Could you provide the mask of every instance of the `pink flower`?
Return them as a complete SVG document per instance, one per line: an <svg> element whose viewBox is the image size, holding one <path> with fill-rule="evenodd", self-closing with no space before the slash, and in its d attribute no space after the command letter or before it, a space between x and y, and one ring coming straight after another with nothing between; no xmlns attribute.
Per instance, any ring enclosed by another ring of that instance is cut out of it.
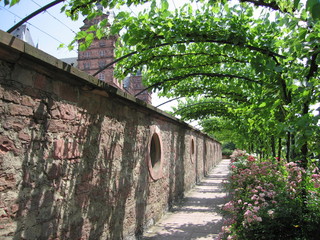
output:
<svg viewBox="0 0 320 240"><path fill-rule="evenodd" d="M270 216L274 214L274 211L272 210L268 210L268 215L270 215Z"/></svg>
<svg viewBox="0 0 320 240"><path fill-rule="evenodd" d="M258 198L258 197L255 193L251 198L251 200L257 200Z"/></svg>
<svg viewBox="0 0 320 240"><path fill-rule="evenodd" d="M254 162L256 160L253 156L249 155L251 156L248 156L247 160L250 162Z"/></svg>
<svg viewBox="0 0 320 240"><path fill-rule="evenodd" d="M249 210L247 210L244 214L244 216L251 216L253 213Z"/></svg>

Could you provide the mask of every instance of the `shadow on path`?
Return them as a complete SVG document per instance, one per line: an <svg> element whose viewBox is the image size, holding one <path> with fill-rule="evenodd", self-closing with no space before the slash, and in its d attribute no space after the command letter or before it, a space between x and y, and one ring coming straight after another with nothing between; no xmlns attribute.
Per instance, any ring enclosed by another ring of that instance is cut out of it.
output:
<svg viewBox="0 0 320 240"><path fill-rule="evenodd" d="M145 232L141 239L146 240L160 240L164 239L168 240L173 239L214 239L219 233L223 224L223 219L220 213L221 206L227 201L226 197L227 195L223 187L223 180L226 180L229 172L228 167L229 160L222 160L193 190L188 193L178 206L174 206L171 211L164 216L159 222Z"/></svg>

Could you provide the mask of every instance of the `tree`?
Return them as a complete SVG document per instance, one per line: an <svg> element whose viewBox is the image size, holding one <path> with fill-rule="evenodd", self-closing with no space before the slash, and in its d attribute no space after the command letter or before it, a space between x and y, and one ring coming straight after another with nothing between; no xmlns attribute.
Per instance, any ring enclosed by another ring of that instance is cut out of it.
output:
<svg viewBox="0 0 320 240"><path fill-rule="evenodd" d="M119 62L117 76L122 78L132 71L144 68L145 83L152 88L160 89L163 95L170 97L189 97L186 101L180 104L177 113L184 119L208 119L215 117L231 120L237 131L254 151L270 144L270 148L264 147L266 153L276 154L276 142L278 142L278 154L283 149L282 145L286 142L286 158L303 160L302 165L307 167L308 148L314 148L319 136L317 123L319 116L313 116L310 111L310 105L315 104L319 95L318 57L319 51L318 37L320 24L314 10L318 4L311 5L309 0L307 8L297 1L243 1L239 4L213 1L200 1L202 6L194 10L191 4L186 4L181 10L169 11L167 1L163 1L157 6L155 1L152 1L151 10L135 16L121 12L111 30L115 34L124 29L121 39L123 44L118 51Z"/></svg>
<svg viewBox="0 0 320 240"><path fill-rule="evenodd" d="M97 2L106 8L114 8L123 5L130 5L150 3L150 8L135 16L127 12L119 12L111 28L106 31L107 23L103 22L85 32L79 32L75 40L84 39L84 43L79 49L87 47L95 36L100 38L106 34L119 35L117 54L117 67L116 74L119 79L124 78L128 73L143 69L145 84L151 89L160 90L162 95L169 97L186 97L186 100L180 103L176 113L184 119L201 119L205 131L218 135L214 124L219 122L221 131L229 130L232 125L233 136L246 148L266 155L281 156L290 159L302 160L301 166L307 167L309 154L320 155L318 143L320 138L318 122L319 118L311 113L310 106L319 101L319 76L318 71L320 47L319 39L320 33L320 2L316 0L308 0L306 5L298 0L244 0L230 2L223 0L206 0L190 1L181 8L170 11L168 0L100 0L71 0L62 10L75 20L80 13L91 19L101 13L94 7Z"/></svg>

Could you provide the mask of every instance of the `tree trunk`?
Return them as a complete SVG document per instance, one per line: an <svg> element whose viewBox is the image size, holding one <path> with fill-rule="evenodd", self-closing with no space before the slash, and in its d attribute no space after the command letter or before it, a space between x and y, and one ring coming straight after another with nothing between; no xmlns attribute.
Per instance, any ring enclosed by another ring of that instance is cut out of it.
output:
<svg viewBox="0 0 320 240"><path fill-rule="evenodd" d="M276 157L276 149L275 138L273 134L271 137L271 143L272 153L272 157Z"/></svg>
<svg viewBox="0 0 320 240"><path fill-rule="evenodd" d="M286 158L287 162L290 162L290 154L291 142L290 138L291 140L291 133L289 132L287 132L287 140L286 145L287 149L286 154Z"/></svg>
<svg viewBox="0 0 320 240"><path fill-rule="evenodd" d="M278 155L279 161L281 158L282 143L281 145L282 140L281 137L279 137L278 142Z"/></svg>
<svg viewBox="0 0 320 240"><path fill-rule="evenodd" d="M305 140L301 148L301 167L304 167L302 168L307 169L308 161L307 163L308 151L308 146L307 137L303 131L303 137ZM309 105L308 103L304 103L303 106L303 116L305 116L309 111ZM309 126L309 123L306 127L307 130Z"/></svg>
<svg viewBox="0 0 320 240"><path fill-rule="evenodd" d="M295 160L296 156L295 141L295 135L291 134L291 152L290 159Z"/></svg>

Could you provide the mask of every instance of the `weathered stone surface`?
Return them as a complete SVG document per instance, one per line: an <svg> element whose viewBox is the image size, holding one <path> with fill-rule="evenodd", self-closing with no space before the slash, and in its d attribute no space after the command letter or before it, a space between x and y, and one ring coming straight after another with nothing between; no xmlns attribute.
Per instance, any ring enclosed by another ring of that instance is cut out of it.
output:
<svg viewBox="0 0 320 240"><path fill-rule="evenodd" d="M33 109L27 106L25 106L14 104L9 104L9 110L10 114L16 116L14 115L23 116L32 116L33 114Z"/></svg>
<svg viewBox="0 0 320 240"><path fill-rule="evenodd" d="M59 139L54 142L54 146L53 157L55 159L78 159L80 156L81 158L81 153L79 150L79 144L76 142L67 141L63 139Z"/></svg>
<svg viewBox="0 0 320 240"><path fill-rule="evenodd" d="M22 129L26 126L26 122L25 119L15 117L11 117L11 116L7 118L6 118L3 124L3 128L7 130L8 130L12 129L16 131L20 131Z"/></svg>
<svg viewBox="0 0 320 240"><path fill-rule="evenodd" d="M4 173L0 175L0 192L3 192L8 190L13 189L15 188L16 182L14 177L12 173Z"/></svg>
<svg viewBox="0 0 320 240"><path fill-rule="evenodd" d="M47 132L48 131L54 133L64 132L68 132L69 127L68 123L66 123L60 120L48 120Z"/></svg>
<svg viewBox="0 0 320 240"><path fill-rule="evenodd" d="M35 100L34 100L29 96L22 96L21 99L21 104L27 106L34 107L36 104Z"/></svg>
<svg viewBox="0 0 320 240"><path fill-rule="evenodd" d="M6 153L11 151L15 153L15 154L19 153L18 149L15 146L13 141L11 140L6 136L0 136L0 154L2 153Z"/></svg>
<svg viewBox="0 0 320 240"><path fill-rule="evenodd" d="M3 91L3 96L2 98L7 101L15 103L19 103L20 101L20 97L18 92L14 91L5 91L4 93Z"/></svg>
<svg viewBox="0 0 320 240"><path fill-rule="evenodd" d="M48 171L47 170L47 175L49 180L58 179L60 176L61 178L62 172L62 168L61 170L62 166L60 164L54 163L50 166L50 167Z"/></svg>
<svg viewBox="0 0 320 240"><path fill-rule="evenodd" d="M47 86L46 86L48 83L48 81L47 81L45 76L41 74L35 74L34 79L34 87L41 89L46 89Z"/></svg>
<svg viewBox="0 0 320 240"><path fill-rule="evenodd" d="M68 120L74 120L77 114L76 108L72 105L68 104L69 105L62 104L59 106L61 117L61 119Z"/></svg>
<svg viewBox="0 0 320 240"><path fill-rule="evenodd" d="M49 65L57 60L50 59L49 63L38 61L30 61L23 53L18 63L8 63L0 56L0 92L0 239L8 235L12 239L134 239L136 234L141 234L145 228L159 219L165 211L199 180L222 157L219 143L175 120L139 104L114 91L98 88L95 94L89 78L82 79L56 68L60 63ZM151 178L148 168L148 157L150 153L151 129L157 129L162 142L162 178L155 181ZM191 147L190 140L194 138L194 159L191 159ZM37 56L37 50L28 47L28 53ZM9 48L3 48L0 44L0 51L8 51ZM45 61L46 56L40 54Z"/></svg>
<svg viewBox="0 0 320 240"><path fill-rule="evenodd" d="M20 131L18 135L19 139L25 141L30 142L31 140L31 136L27 133L23 131Z"/></svg>

